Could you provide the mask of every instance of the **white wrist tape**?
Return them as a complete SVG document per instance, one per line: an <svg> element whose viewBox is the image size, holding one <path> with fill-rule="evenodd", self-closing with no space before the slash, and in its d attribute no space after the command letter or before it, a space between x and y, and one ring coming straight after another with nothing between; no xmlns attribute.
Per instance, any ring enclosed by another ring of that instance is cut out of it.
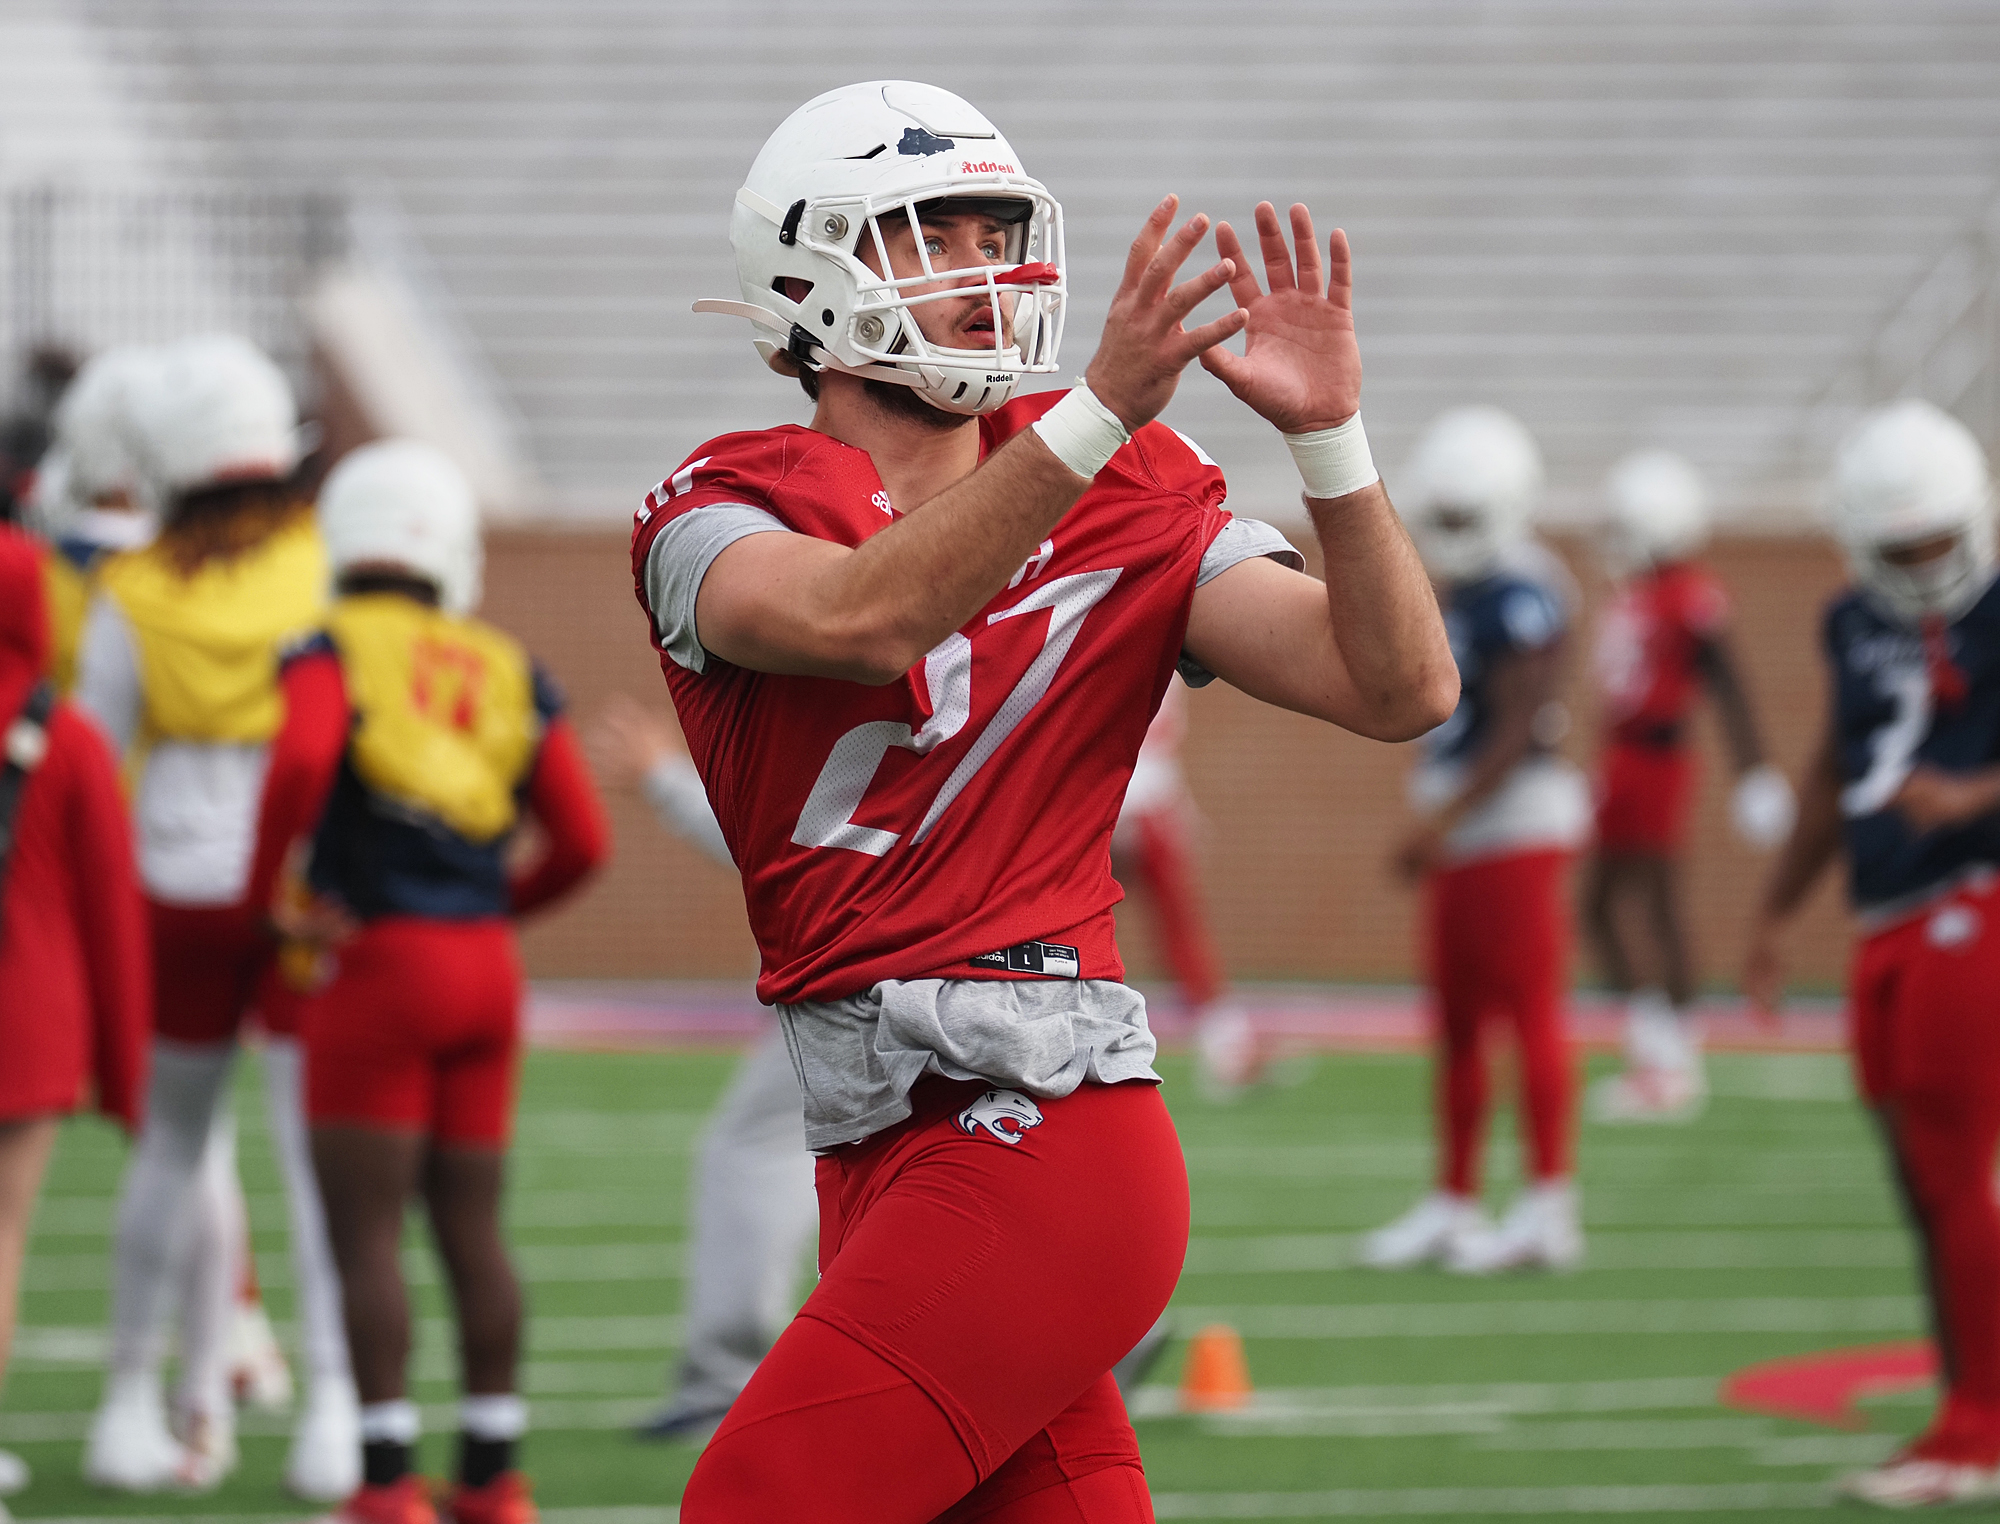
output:
<svg viewBox="0 0 2000 1524"><path fill-rule="evenodd" d="M1091 479L1131 437L1118 417L1091 392L1087 385L1078 384L1032 426L1051 451L1076 475Z"/></svg>
<svg viewBox="0 0 2000 1524"><path fill-rule="evenodd" d="M1372 459L1359 411L1333 428L1306 433L1282 435L1304 480L1306 495L1317 500L1342 497L1377 482L1380 478Z"/></svg>

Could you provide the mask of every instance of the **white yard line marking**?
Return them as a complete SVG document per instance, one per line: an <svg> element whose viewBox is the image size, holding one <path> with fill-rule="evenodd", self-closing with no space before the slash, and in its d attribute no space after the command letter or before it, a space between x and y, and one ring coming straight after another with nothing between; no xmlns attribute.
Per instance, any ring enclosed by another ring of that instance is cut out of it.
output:
<svg viewBox="0 0 2000 1524"><path fill-rule="evenodd" d="M1412 1337L1540 1337L1560 1335L1743 1333L1786 1332L1821 1333L1916 1331L1921 1322L1918 1302L1911 1295L1843 1298L1743 1298L1704 1300L1541 1300L1520 1302L1256 1305L1176 1306L1176 1325L1189 1328L1211 1322L1227 1323L1248 1338L1313 1339Z"/></svg>
<svg viewBox="0 0 2000 1524"><path fill-rule="evenodd" d="M1748 1230L1679 1233L1596 1231L1589 1236L1587 1265L1592 1270L1905 1268L1912 1263L1912 1246L1906 1234L1885 1230L1861 1230L1840 1233L1778 1230L1763 1232ZM1353 1268L1360 1234L1327 1234L1203 1235L1191 1238L1184 1274L1253 1274L1332 1271Z"/></svg>
<svg viewBox="0 0 2000 1524"><path fill-rule="evenodd" d="M1152 1497L1156 1516L1162 1519L1236 1519L1545 1514L1576 1515L1753 1512L1781 1508L1827 1507L1833 1501L1825 1485L1781 1483L1741 1483L1737 1484L1381 1489L1343 1489L1315 1492L1157 1493Z"/></svg>
<svg viewBox="0 0 2000 1524"><path fill-rule="evenodd" d="M1339 1419L1388 1412L1411 1414L1478 1414L1496 1416L1714 1409L1720 1377L1662 1377L1637 1379L1534 1382L1351 1385L1332 1387L1263 1388L1254 1394L1247 1409L1210 1415L1220 1422L1270 1417ZM1165 1417L1179 1414L1177 1389L1152 1383L1136 1390L1131 1407L1134 1417Z"/></svg>

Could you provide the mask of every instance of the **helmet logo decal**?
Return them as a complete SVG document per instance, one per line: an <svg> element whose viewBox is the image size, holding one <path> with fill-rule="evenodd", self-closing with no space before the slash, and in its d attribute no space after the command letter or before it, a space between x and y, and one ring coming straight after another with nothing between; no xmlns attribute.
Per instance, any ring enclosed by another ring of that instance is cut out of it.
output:
<svg viewBox="0 0 2000 1524"><path fill-rule="evenodd" d="M897 145L898 154L909 156L922 156L953 151L956 145L954 140L936 135L923 128L914 126L906 129Z"/></svg>

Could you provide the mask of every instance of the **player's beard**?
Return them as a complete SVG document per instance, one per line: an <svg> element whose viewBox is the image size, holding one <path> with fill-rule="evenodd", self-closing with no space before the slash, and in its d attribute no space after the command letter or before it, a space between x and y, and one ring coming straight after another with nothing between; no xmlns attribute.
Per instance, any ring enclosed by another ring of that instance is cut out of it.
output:
<svg viewBox="0 0 2000 1524"><path fill-rule="evenodd" d="M935 406L924 399L911 387L870 378L864 380L864 389L882 410L894 417L914 422L935 432L945 433L972 421L968 416L949 412Z"/></svg>

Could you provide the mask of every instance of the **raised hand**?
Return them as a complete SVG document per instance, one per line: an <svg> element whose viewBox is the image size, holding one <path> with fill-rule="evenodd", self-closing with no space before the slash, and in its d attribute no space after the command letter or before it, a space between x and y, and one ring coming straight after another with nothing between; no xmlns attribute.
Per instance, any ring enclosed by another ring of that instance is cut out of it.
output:
<svg viewBox="0 0 2000 1524"><path fill-rule="evenodd" d="M1334 427L1358 412L1362 371L1352 312L1351 256L1344 231L1332 232L1324 276L1309 210L1301 203L1289 208L1293 247L1288 246L1275 208L1268 202L1257 205L1255 219L1269 290L1261 287L1230 224L1216 225L1217 252L1238 271L1229 285L1245 323L1246 349L1241 357L1223 347L1205 347L1200 362L1244 402L1285 433L1303 433Z"/></svg>
<svg viewBox="0 0 2000 1524"><path fill-rule="evenodd" d="M1165 235L1178 207L1178 197L1169 195L1155 208L1131 247L1121 283L1112 301L1100 343L1084 377L1091 391L1132 431L1155 418L1171 400L1181 373L1196 355L1204 356L1244 326L1244 314L1238 310L1193 331L1183 330L1182 321L1203 301L1239 275L1240 264L1227 259L1177 287L1171 284L1176 272L1208 230L1209 218L1198 213L1169 238Z"/></svg>

